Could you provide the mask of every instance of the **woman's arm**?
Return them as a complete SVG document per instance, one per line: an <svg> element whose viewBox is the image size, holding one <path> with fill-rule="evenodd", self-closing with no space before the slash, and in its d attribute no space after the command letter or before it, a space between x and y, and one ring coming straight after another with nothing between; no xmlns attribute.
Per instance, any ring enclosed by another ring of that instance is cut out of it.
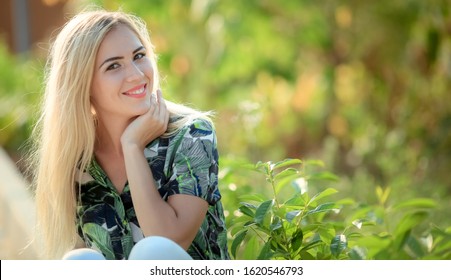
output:
<svg viewBox="0 0 451 280"><path fill-rule="evenodd" d="M156 187L151 170L145 157L142 150L136 146L127 145L123 147L127 174L132 198L136 214L141 228L145 236L155 235L162 236L172 239L185 249L189 247L204 219L208 208L208 203L201 198L190 195L176 194L169 197L167 202L162 199Z"/></svg>
<svg viewBox="0 0 451 280"><path fill-rule="evenodd" d="M169 115L159 89L156 96L152 94L150 110L147 113L135 119L127 128L122 135L121 140L127 176L135 211L141 228L145 236L156 235L164 236L173 240L186 249L189 247L203 221L208 208L208 203L201 198L195 196L178 194L170 196L167 202L162 199L156 187L152 172L145 157L143 152L145 145L165 132L167 127Z"/></svg>

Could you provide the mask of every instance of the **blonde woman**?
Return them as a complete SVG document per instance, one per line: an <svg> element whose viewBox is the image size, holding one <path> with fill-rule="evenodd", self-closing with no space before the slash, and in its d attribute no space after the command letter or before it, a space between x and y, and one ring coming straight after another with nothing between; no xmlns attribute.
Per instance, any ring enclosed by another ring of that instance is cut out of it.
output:
<svg viewBox="0 0 451 280"><path fill-rule="evenodd" d="M47 65L45 94L41 116L34 131L36 142L34 157L35 182L38 227L43 244L44 258L89 259L228 259L227 237L218 184L218 157L215 132L208 113L201 112L164 100L160 89L155 54L144 22L135 16L121 12L97 10L80 13L67 22L55 39L50 52Z"/></svg>

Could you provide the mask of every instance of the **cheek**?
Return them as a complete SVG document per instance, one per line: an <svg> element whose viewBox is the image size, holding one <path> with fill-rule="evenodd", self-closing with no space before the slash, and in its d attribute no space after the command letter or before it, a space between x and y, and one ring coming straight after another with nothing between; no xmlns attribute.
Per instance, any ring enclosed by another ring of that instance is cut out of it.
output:
<svg viewBox="0 0 451 280"><path fill-rule="evenodd" d="M97 81L96 83L95 81L91 87L90 99L93 106L98 107L104 104L108 103L108 98L107 93L110 92L111 87L112 86L107 83Z"/></svg>
<svg viewBox="0 0 451 280"><path fill-rule="evenodd" d="M91 88L91 92L90 96L91 102L95 105L101 104L102 102L103 96L104 94L102 93L106 90L102 87L102 85L98 83L93 83L92 87Z"/></svg>
<svg viewBox="0 0 451 280"><path fill-rule="evenodd" d="M152 64L150 59L148 58L144 60L143 60L141 64L140 65L141 70L145 75L147 77L153 81L154 79L155 72L154 69L153 64Z"/></svg>
<svg viewBox="0 0 451 280"><path fill-rule="evenodd" d="M96 99L94 100L99 100L107 98L112 93L116 91L120 88L120 83L118 79L119 78L114 75L104 75L106 76L94 78L91 88L91 98Z"/></svg>

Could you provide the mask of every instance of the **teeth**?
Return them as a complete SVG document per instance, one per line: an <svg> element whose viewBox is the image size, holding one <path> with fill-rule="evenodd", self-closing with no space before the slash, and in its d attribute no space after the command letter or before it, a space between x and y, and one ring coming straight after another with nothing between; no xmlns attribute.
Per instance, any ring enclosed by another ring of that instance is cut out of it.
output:
<svg viewBox="0 0 451 280"><path fill-rule="evenodd" d="M134 91L129 92L127 93L131 95L135 95L142 94L144 92L145 88L146 87L142 87L141 89Z"/></svg>

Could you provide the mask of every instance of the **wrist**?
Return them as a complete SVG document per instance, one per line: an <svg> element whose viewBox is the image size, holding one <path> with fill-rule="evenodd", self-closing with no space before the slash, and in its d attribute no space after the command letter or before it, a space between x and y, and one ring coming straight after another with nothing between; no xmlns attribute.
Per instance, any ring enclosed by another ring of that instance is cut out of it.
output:
<svg viewBox="0 0 451 280"><path fill-rule="evenodd" d="M140 145L136 142L126 138L121 138L121 142L123 153L126 154L129 152L137 151L141 151L145 148L141 149Z"/></svg>

